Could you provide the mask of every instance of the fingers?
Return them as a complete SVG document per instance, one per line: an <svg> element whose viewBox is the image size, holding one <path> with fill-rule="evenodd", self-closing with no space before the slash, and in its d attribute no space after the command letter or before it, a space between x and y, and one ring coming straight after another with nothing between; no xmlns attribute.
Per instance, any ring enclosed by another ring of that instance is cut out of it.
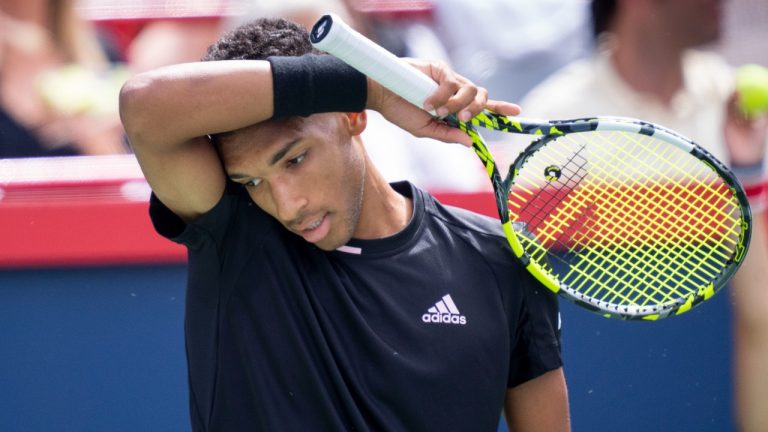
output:
<svg viewBox="0 0 768 432"><path fill-rule="evenodd" d="M483 109L487 100L487 91L483 88L472 85L463 85L456 93L441 109L446 110L445 114L452 113L457 113L457 117L462 121L468 121Z"/></svg>
<svg viewBox="0 0 768 432"><path fill-rule="evenodd" d="M452 127L445 123L434 119L431 119L429 124L424 128L414 134L416 137L426 137L449 143L458 143L470 147L472 142L469 136L458 128Z"/></svg>
<svg viewBox="0 0 768 432"><path fill-rule="evenodd" d="M742 128L761 128L768 117L765 115L750 115L743 110L740 103L740 95L735 91L729 98L726 103L726 122Z"/></svg>
<svg viewBox="0 0 768 432"><path fill-rule="evenodd" d="M428 127L425 127L418 136L429 137L442 141L450 143L458 143L467 146L472 146L472 140L468 135L459 129L452 127L445 123L431 118ZM521 109L518 105L502 101L488 100L485 105L485 109L488 109L498 114L506 116L516 116L520 114ZM463 121L468 121L473 116L480 112L482 106L475 113L474 108L467 119L459 119ZM460 118L463 114L459 113Z"/></svg>
<svg viewBox="0 0 768 432"><path fill-rule="evenodd" d="M509 116L519 115L521 111L518 105L503 101L489 100L487 89L477 86L467 79L451 70L448 66L442 63L422 64L422 68L438 83L438 89L425 101L424 110L435 113L438 117L443 118L450 114L456 114L459 120L466 122L483 110L488 109L502 115Z"/></svg>
<svg viewBox="0 0 768 432"><path fill-rule="evenodd" d="M372 100L379 101L373 106L391 122L418 137L427 137L451 143L458 143L468 146L473 145L470 137L459 129L451 126L431 116L427 112L435 114L441 118L454 114L460 121L467 122L485 109L493 111L501 115L508 116L518 115L521 111L518 105L503 101L489 100L487 90L474 84L462 76L454 72L444 63L429 63L414 59L406 59L409 63L429 76L438 84L437 88L424 102L423 110L413 106L390 92L382 92L386 97L376 97L376 92L369 91L369 108Z"/></svg>
<svg viewBox="0 0 768 432"><path fill-rule="evenodd" d="M426 99L424 107L427 111L435 112L438 117L444 117L450 114L456 114L460 120L467 121L483 110L488 100L488 94L486 89L476 86L467 79L455 73L443 63L434 63L429 65L427 72L438 84L438 88L431 96Z"/></svg>
<svg viewBox="0 0 768 432"><path fill-rule="evenodd" d="M498 114L506 116L518 116L521 112L521 108L519 105L503 101L489 100L487 101L486 108Z"/></svg>
<svg viewBox="0 0 768 432"><path fill-rule="evenodd" d="M752 117L745 115L739 104L738 95L734 94L729 99L726 106L726 120L724 124L724 136L729 159L732 166L748 166L759 164L765 157L765 147L768 136L768 116L758 117Z"/></svg>
<svg viewBox="0 0 768 432"><path fill-rule="evenodd" d="M749 123L749 118L745 114L740 108L739 99L739 95L737 92L733 92L728 99L726 103L726 120L732 121L742 126Z"/></svg>

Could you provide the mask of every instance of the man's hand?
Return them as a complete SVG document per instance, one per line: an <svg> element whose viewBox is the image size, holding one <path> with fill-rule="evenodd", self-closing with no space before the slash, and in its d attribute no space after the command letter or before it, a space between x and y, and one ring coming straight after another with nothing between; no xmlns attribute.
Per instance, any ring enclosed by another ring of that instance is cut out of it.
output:
<svg viewBox="0 0 768 432"><path fill-rule="evenodd" d="M413 59L406 59L409 63L431 77L438 84L438 88L425 102L425 107L416 107L383 87L373 80L368 79L368 107L381 113L386 119L417 137L427 137L451 143L459 143L471 147L471 141L466 134L432 116L429 111L434 112L441 118L454 113L461 121L467 121L485 109L504 115L518 115L521 109L515 104L501 101L489 100L487 90L474 84L464 77L456 73L443 63L431 63Z"/></svg>
<svg viewBox="0 0 768 432"><path fill-rule="evenodd" d="M730 164L734 166L753 166L758 164L764 159L768 134L768 115L763 114L753 118L746 117L738 106L738 96L735 92L728 101L726 109L726 118L724 128L724 136L729 154Z"/></svg>

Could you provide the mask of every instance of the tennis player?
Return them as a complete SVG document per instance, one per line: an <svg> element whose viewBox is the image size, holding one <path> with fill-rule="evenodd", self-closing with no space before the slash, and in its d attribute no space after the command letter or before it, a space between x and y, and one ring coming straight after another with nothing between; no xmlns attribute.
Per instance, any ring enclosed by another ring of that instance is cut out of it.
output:
<svg viewBox="0 0 768 432"><path fill-rule="evenodd" d="M366 109L372 109L414 135L470 144L466 135L439 122L332 57L314 55L305 30L284 20L262 19L233 30L210 48L203 62L173 66L137 75L123 87L120 106L123 122L138 159L153 191L149 213L159 233L188 247L189 269L186 303L186 338L193 431L495 431L503 408L511 430L552 431L569 430L567 393L561 363L557 301L515 261L497 221L445 205L407 182L387 184L366 155L360 134L366 127ZM440 85L425 107L469 118L485 107L509 115L518 114L516 105L487 100L487 92L442 65L413 62Z"/></svg>

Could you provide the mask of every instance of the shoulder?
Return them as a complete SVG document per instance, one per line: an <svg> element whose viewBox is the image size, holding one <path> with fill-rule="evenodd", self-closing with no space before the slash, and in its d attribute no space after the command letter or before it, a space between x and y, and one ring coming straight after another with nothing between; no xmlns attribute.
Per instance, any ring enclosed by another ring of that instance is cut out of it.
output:
<svg viewBox="0 0 768 432"><path fill-rule="evenodd" d="M709 51L693 49L686 51L683 57L684 67L689 68L703 69L705 71L703 72L725 74L730 75L732 72L732 67L720 54Z"/></svg>
<svg viewBox="0 0 768 432"><path fill-rule="evenodd" d="M425 193L425 211L432 229L444 230L450 238L457 239L464 243L464 247L470 251L481 254L488 263L493 266L499 265L509 268L510 261L516 262L510 249L500 223L497 219L476 213L467 209L443 204L429 194Z"/></svg>
<svg viewBox="0 0 768 432"><path fill-rule="evenodd" d="M435 200L433 206L427 206L427 210L436 225L452 232L452 239L459 239L465 242L462 253L477 253L495 279L496 287L504 305L510 324L518 336L515 352L516 363L508 385L511 387L543 373L561 366L559 334L559 306L557 296L538 282L533 275L526 270L519 259L515 258L498 220L460 208L443 205ZM485 269L473 268L474 273L480 273Z"/></svg>
<svg viewBox="0 0 768 432"><path fill-rule="evenodd" d="M425 203L425 211L433 238L437 236L437 231L441 230L445 232L448 239L452 244L461 244L462 247L452 247L453 250L462 250L466 254L478 254L498 278L500 283L504 283L511 278L517 283L533 286L539 288L540 284L525 268L521 260L515 256L499 220L495 218L476 213L466 209L443 204L429 194L422 192L426 196ZM517 226L514 230L526 232L526 228Z"/></svg>
<svg viewBox="0 0 768 432"><path fill-rule="evenodd" d="M227 183L225 191L217 204L209 211L187 224L167 207L153 194L150 203L150 217L157 232L170 240L183 244L191 248L196 248L207 243L212 243L221 249L226 240L235 236L242 235L241 228L246 228L251 231L268 229L271 219L254 204L244 189L233 183Z"/></svg>
<svg viewBox="0 0 768 432"><path fill-rule="evenodd" d="M456 229L467 230L479 235L494 236L498 236L503 237L503 232L498 221L494 218L477 213L461 207L443 204L430 194L422 191L422 193L425 197L425 212L432 218L442 224Z"/></svg>
<svg viewBox="0 0 768 432"><path fill-rule="evenodd" d="M688 50L683 57L683 62L686 85L692 92L707 94L717 96L720 98L727 98L734 89L734 70L732 66L728 64L722 56L713 52L701 50Z"/></svg>

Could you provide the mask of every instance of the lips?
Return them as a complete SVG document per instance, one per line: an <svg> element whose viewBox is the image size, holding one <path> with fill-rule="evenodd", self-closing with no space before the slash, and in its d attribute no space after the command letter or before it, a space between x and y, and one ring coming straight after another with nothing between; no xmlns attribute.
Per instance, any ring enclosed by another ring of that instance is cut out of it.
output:
<svg viewBox="0 0 768 432"><path fill-rule="evenodd" d="M323 219L324 218L321 218L310 224L309 226L302 230L302 231L307 230L311 230L315 229L322 223Z"/></svg>
<svg viewBox="0 0 768 432"><path fill-rule="evenodd" d="M315 243L323 239L328 233L330 229L330 219L327 213L319 217L315 218L309 219L298 228L297 229L298 233L308 242Z"/></svg>

